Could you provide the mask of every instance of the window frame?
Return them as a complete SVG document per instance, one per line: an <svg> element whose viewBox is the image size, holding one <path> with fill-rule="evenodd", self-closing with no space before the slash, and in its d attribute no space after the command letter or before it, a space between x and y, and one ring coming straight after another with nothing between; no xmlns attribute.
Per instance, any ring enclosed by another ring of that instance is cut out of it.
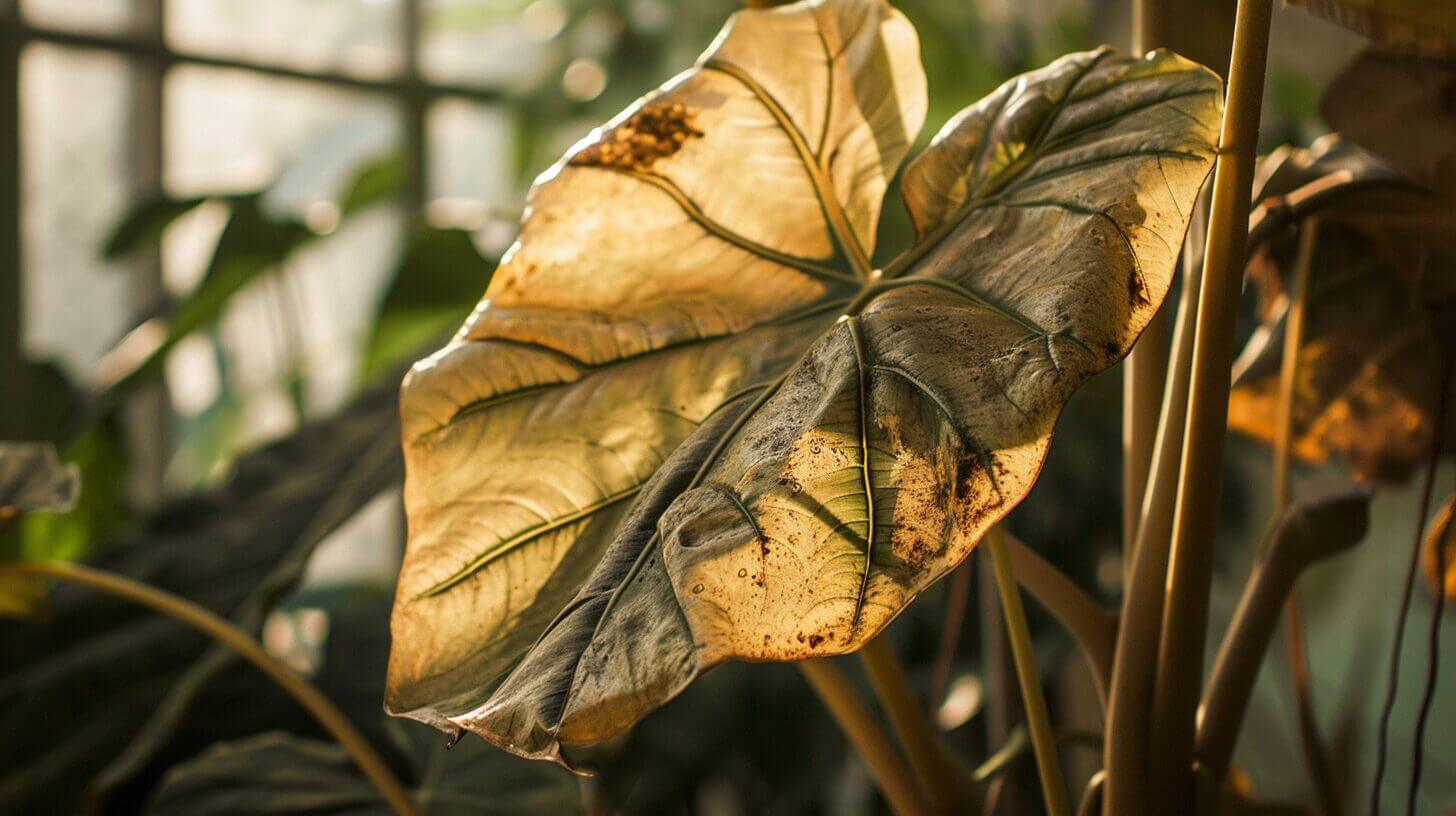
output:
<svg viewBox="0 0 1456 816"><path fill-rule="evenodd" d="M19 65L28 45L47 44L70 50L97 51L121 57L133 70L135 104L127 125L133 153L131 170L134 195L142 199L162 193L165 164L163 121L166 76L174 66L198 66L239 70L248 73L384 95L392 101L401 118L402 150L406 164L400 203L411 220L422 220L430 175L426 120L433 103L447 97L487 103L504 101L507 94L495 89L427 81L421 73L422 0L400 0L398 41L402 65L391 77L371 78L333 70L305 70L274 63L181 50L170 45L166 38L167 0L133 0L137 21L127 32L87 32L33 23L20 11L20 0L0 0L0 439L23 437L36 421L24 340L23 156ZM136 494L144 501L158 497L172 421L162 384L141 393L127 414L128 433L146 457L137 463ZM153 247L139 255L131 272L136 308L162 292L159 248Z"/></svg>

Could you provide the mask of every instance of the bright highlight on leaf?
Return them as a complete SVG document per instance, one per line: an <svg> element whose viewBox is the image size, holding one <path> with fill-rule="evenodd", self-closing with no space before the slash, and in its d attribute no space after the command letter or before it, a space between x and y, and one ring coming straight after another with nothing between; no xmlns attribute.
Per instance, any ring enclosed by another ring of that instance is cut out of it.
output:
<svg viewBox="0 0 1456 816"><path fill-rule="evenodd" d="M1456 520L1456 494L1452 494L1431 524L1421 554L1422 570L1431 593L1448 604L1456 603L1456 538L1453 534L1453 524Z"/></svg>
<svg viewBox="0 0 1456 816"><path fill-rule="evenodd" d="M1073 55L1013 80L948 123L901 181L918 239L882 271L869 268L882 196L923 121L927 94L913 28L881 0L824 0L736 14L697 64L593 133L536 182L519 239L456 339L413 369L402 390L410 541L396 596L387 708L448 730L465 728L525 757L559 758L561 746L614 737L708 669L727 660L790 660L855 651L971 551L979 537L1026 496L1041 466L1057 416L1074 389L1124 356L1166 295L1194 199L1211 166L1220 114L1219 79L1166 51L1135 59L1108 49Z"/></svg>

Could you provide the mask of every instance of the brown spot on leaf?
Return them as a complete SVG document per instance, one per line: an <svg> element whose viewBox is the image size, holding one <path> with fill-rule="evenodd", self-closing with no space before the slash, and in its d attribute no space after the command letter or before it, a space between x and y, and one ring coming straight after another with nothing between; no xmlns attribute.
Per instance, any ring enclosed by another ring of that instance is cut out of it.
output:
<svg viewBox="0 0 1456 816"><path fill-rule="evenodd" d="M645 105L626 120L602 136L600 140L582 149L570 161L571 165L608 167L649 173L656 163L677 153L689 139L701 137L704 133L693 126L693 113L687 106L674 103L655 103Z"/></svg>

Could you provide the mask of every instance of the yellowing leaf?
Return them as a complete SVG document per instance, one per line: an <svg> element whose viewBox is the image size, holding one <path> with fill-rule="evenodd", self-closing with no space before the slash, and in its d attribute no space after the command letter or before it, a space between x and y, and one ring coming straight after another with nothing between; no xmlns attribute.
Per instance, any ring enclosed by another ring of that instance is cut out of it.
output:
<svg viewBox="0 0 1456 816"><path fill-rule="evenodd" d="M1456 603L1456 536L1453 536L1453 523L1456 519L1456 494L1452 494L1430 526L1421 556L1423 572L1428 586L1433 594L1448 604Z"/></svg>
<svg viewBox="0 0 1456 816"><path fill-rule="evenodd" d="M1307 461L1321 462L1334 455L1347 460L1360 478L1399 481L1429 452L1440 371L1441 340L1430 309L1444 299L1456 275L1456 258L1439 234L1422 225L1426 214L1439 214L1443 205L1393 173L1373 157L1337 137L1327 137L1310 150L1279 150L1261 167L1263 212L1290 212L1305 225L1318 218L1318 240L1313 257L1292 418L1292 453ZM1261 292L1261 324L1235 365L1229 427L1272 444L1278 400L1278 381L1288 303L1286 280L1295 262L1293 233L1282 231L1251 247L1250 276ZM1456 442L1456 434L1447 434L1446 446Z"/></svg>
<svg viewBox="0 0 1456 816"><path fill-rule="evenodd" d="M827 0L737 13L700 63L581 143L534 187L521 235L473 316L450 347L418 365L405 384L403 402L411 537L395 606L388 707L448 729L467 728L520 755L559 758L560 746L611 738L723 660L786 660L854 651L970 551L982 533L1026 495L1040 468L1057 415L1076 387L1123 356L1165 296L1193 200L1211 165L1221 102L1217 77L1167 52L1131 59L1109 49L1074 55L1012 81L950 123L903 177L918 240L881 272L866 268L882 192L921 123L926 99L914 35L903 18L879 0Z"/></svg>

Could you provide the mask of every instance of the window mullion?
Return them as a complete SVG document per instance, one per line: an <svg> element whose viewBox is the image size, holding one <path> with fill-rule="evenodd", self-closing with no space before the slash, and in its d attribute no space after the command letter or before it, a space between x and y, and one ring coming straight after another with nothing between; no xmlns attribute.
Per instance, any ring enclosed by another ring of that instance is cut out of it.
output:
<svg viewBox="0 0 1456 816"><path fill-rule="evenodd" d="M24 352L21 225L21 186L19 100L19 62L21 45L18 24L18 3L14 0L0 0L0 440L28 435L27 407L31 402Z"/></svg>

